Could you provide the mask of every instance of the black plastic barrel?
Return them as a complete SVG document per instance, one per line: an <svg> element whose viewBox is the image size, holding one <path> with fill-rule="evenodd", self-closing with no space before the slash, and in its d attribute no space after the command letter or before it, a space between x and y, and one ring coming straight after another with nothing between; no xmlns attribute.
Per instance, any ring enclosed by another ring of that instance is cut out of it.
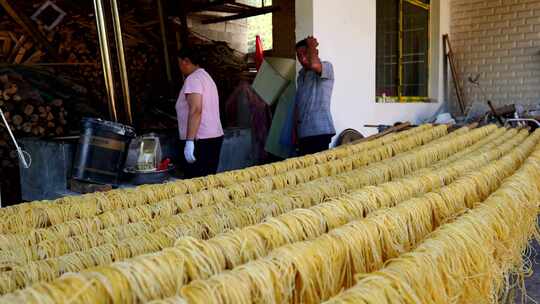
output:
<svg viewBox="0 0 540 304"><path fill-rule="evenodd" d="M94 118L84 118L81 123L81 135L77 152L74 161L72 178L88 182L117 185L125 161L130 140L135 137L135 132L133 128L121 124Z"/></svg>

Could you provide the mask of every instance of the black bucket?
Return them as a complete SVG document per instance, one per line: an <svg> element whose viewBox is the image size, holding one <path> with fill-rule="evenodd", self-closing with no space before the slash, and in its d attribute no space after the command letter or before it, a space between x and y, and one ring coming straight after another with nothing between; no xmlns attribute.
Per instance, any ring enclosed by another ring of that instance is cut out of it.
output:
<svg viewBox="0 0 540 304"><path fill-rule="evenodd" d="M83 118L81 125L81 135L77 152L74 160L73 169L73 178L84 181L97 183L110 184L114 185L118 184L127 153L130 140L135 137L135 133L134 128L120 124L99 119L89 118Z"/></svg>

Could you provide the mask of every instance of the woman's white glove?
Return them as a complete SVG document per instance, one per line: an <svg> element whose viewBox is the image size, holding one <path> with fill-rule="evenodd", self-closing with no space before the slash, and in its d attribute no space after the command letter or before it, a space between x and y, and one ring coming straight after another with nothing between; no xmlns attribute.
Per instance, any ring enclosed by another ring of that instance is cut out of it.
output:
<svg viewBox="0 0 540 304"><path fill-rule="evenodd" d="M188 163L191 164L195 163L196 161L196 159L194 155L195 150L194 141L192 140L187 140L185 144L184 153L185 158Z"/></svg>

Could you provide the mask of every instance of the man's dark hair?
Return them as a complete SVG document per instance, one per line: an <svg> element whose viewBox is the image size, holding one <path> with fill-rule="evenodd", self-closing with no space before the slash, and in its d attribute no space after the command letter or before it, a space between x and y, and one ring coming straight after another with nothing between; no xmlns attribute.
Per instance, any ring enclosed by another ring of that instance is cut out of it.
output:
<svg viewBox="0 0 540 304"><path fill-rule="evenodd" d="M190 48L183 48L177 53L177 57L181 59L188 59L195 65L201 65L202 61L202 59L199 52L197 52L194 50Z"/></svg>
<svg viewBox="0 0 540 304"><path fill-rule="evenodd" d="M303 48L307 48L308 46L307 39L304 39L296 43L296 49Z"/></svg>

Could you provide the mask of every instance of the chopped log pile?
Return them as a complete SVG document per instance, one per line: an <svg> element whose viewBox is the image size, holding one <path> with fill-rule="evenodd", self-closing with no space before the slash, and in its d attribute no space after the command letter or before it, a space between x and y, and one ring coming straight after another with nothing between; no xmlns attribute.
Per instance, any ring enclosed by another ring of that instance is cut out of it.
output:
<svg viewBox="0 0 540 304"><path fill-rule="evenodd" d="M5 70L0 70L0 106L4 112L6 118L16 138L27 137L36 137L40 138L61 136L65 135L68 130L68 125L69 113L66 109L64 100L49 94L42 93L33 87L31 83L25 79L19 74ZM19 163L17 154L14 146L4 125L0 123L0 176L4 177L8 176L11 178L2 178L2 195L17 196L11 193L16 193L19 187L19 181L17 177L19 173Z"/></svg>
<svg viewBox="0 0 540 304"><path fill-rule="evenodd" d="M67 122L68 114L65 109L63 99L55 99L48 103L44 101L30 89L26 88L23 90L19 91L19 87L23 81L22 79L15 79L6 75L0 75L0 106L4 111L6 118L11 125L12 130L22 136L51 137L64 135ZM0 134L0 149L7 135L5 131Z"/></svg>
<svg viewBox="0 0 540 304"><path fill-rule="evenodd" d="M19 26L6 14L0 14L0 63L21 65L44 68L60 75L64 75L73 80L88 92L86 104L107 117L106 94L99 51L95 18L92 11L92 7L73 5L73 1L54 1L60 7L68 13L59 25L50 30L45 29L44 25L37 21L37 26L49 42L51 47L56 51L58 58L53 58L47 53ZM163 87L164 81L155 76L164 75L161 71L159 44L159 26L156 12L150 4L143 6L137 6L137 10L131 9L126 5L121 8L123 29L126 55L133 107L140 108L144 97L154 95L148 93L149 87ZM25 3L17 3L18 13L29 16L33 14L43 1L25 1ZM120 92L119 82L116 89Z"/></svg>
<svg viewBox="0 0 540 304"><path fill-rule="evenodd" d="M78 132L80 117L87 116L108 118L105 88L100 58L95 21L91 6L79 4L73 1L64 0L54 2L67 13L61 23L48 31L39 21L34 24L45 37L56 52L56 58L47 53L25 30L0 8L0 106L4 111L16 137L32 137L43 138L67 135ZM143 99L157 94L149 93L149 88L156 89L165 83L156 75L161 75L160 52L156 47L159 43L159 26L156 13L145 12L148 8L137 6L137 10L122 8L122 18L129 77L135 112L143 107ZM18 159L4 126L0 123L0 176L12 176L13 178L1 180L3 202L20 201L18 179ZM16 5L18 15L31 16L42 5L44 1L10 1Z"/></svg>

